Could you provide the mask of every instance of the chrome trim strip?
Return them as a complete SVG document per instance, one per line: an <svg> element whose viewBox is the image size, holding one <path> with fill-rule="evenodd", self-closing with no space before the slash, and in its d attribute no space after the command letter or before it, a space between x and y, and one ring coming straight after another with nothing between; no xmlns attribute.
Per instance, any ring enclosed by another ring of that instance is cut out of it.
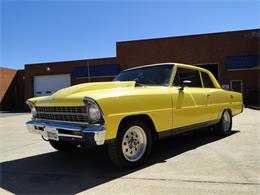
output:
<svg viewBox="0 0 260 195"><path fill-rule="evenodd" d="M73 113L86 113L86 107L84 106L49 106L51 107L47 106L35 106L36 110L39 112L64 112L68 113L66 112Z"/></svg>
<svg viewBox="0 0 260 195"><path fill-rule="evenodd" d="M88 117L87 113L77 113L63 112L45 112L37 111L37 113L42 114L46 114L61 115L77 115L84 116Z"/></svg>
<svg viewBox="0 0 260 195"><path fill-rule="evenodd" d="M49 119L45 119L37 118L33 118L34 121L49 122L65 123L68 124L76 124L84 126L82 125L88 125L89 123L88 122L84 122L70 121L55 120Z"/></svg>
<svg viewBox="0 0 260 195"><path fill-rule="evenodd" d="M34 106L32 102L28 100L26 100L26 103L30 109L31 110Z"/></svg>
<svg viewBox="0 0 260 195"><path fill-rule="evenodd" d="M47 126L56 128L57 129L63 129L75 131L81 131L81 127L80 126L72 125L58 123L54 123L46 121L40 121L32 120L30 121L29 121L25 124L28 125L34 125L38 126L43 127L43 128Z"/></svg>
<svg viewBox="0 0 260 195"><path fill-rule="evenodd" d="M74 135L66 134L58 133L58 136L67 137L80 138L81 138L83 137L78 135Z"/></svg>

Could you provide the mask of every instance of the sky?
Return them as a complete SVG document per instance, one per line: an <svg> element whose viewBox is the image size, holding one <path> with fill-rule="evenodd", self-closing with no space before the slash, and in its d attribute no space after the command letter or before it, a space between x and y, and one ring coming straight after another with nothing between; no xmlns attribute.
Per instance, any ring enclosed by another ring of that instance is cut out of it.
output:
<svg viewBox="0 0 260 195"><path fill-rule="evenodd" d="M178 36L208 33L260 28L260 1L256 0L194 0L150 1L146 0L136 1L129 1L125 0L115 1L106 0L101 1L75 0L58 0L54 1L44 0L17 1L11 0L0 0L0 28L1 32L0 43L0 66L16 69L23 69L25 64L61 61L112 57L116 56L116 42L121 41Z"/></svg>

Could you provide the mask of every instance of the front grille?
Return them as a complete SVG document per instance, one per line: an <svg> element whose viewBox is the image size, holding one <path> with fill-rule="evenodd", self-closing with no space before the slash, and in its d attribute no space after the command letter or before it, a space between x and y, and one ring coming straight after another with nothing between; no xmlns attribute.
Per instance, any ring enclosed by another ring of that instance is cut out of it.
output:
<svg viewBox="0 0 260 195"><path fill-rule="evenodd" d="M87 113L86 107L84 106L80 106L76 107L35 107L35 108L37 112L37 118L40 119L56 120L61 121L80 122L88 122L89 120Z"/></svg>

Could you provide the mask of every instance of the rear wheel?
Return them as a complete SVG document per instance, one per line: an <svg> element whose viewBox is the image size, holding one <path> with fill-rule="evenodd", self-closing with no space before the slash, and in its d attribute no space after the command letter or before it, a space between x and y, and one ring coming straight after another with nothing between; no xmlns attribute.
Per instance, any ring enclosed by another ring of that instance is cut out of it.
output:
<svg viewBox="0 0 260 195"><path fill-rule="evenodd" d="M215 126L215 129L214 127L216 133L220 135L227 135L231 133L232 125L232 116L230 111L229 110L225 110L222 115L220 122Z"/></svg>
<svg viewBox="0 0 260 195"><path fill-rule="evenodd" d="M152 138L150 130L148 125L142 121L136 120L137 121L132 121L125 124L119 129L118 135L115 141L115 142L109 144L108 150L109 152L110 159L111 159L113 163L122 168L126 168L126 169L135 167L145 162L145 161L149 155L151 150Z"/></svg>
<svg viewBox="0 0 260 195"><path fill-rule="evenodd" d="M71 151L76 149L77 147L77 145L73 144L72 144L68 142L61 141L49 140L50 145L55 149L62 152Z"/></svg>

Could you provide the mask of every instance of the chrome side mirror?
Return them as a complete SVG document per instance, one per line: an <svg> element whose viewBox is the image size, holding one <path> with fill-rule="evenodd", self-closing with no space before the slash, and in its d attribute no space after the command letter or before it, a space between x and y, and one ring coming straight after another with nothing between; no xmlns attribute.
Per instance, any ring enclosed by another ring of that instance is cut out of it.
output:
<svg viewBox="0 0 260 195"><path fill-rule="evenodd" d="M183 80L181 83L181 88L180 86L179 90L184 90L184 87L187 85L192 83L192 81L188 80Z"/></svg>

